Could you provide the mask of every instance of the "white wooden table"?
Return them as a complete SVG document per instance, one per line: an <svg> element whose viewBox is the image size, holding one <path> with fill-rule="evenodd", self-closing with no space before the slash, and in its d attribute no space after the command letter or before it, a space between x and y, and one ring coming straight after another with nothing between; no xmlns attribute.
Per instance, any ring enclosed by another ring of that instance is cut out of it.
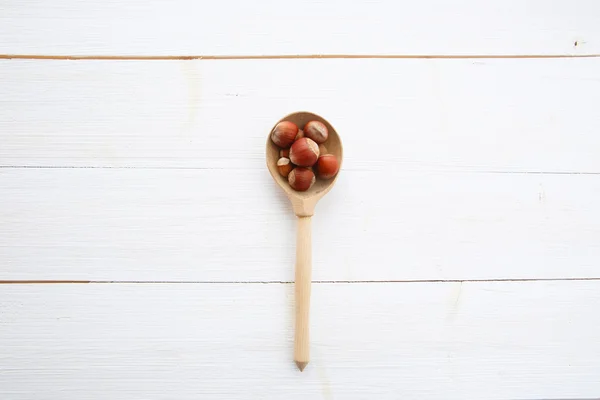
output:
<svg viewBox="0 0 600 400"><path fill-rule="evenodd" d="M5 0L0 2L0 399L543 399L600 398L600 1L576 1L333 1L292 2L225 0L214 2L138 0ZM342 136L345 148L344 168L334 189L319 203L313 224L312 361L303 374L292 363L294 215L264 166L264 143L270 127L281 117L298 109L319 113L332 122Z"/></svg>

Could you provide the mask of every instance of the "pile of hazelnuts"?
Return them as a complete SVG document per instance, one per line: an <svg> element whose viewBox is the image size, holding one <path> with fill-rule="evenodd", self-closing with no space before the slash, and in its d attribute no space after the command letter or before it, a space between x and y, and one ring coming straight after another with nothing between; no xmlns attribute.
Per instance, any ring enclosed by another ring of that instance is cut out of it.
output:
<svg viewBox="0 0 600 400"><path fill-rule="evenodd" d="M279 158L277 162L277 167L281 176L287 179L290 186L296 191L306 191L315 183L316 177L327 180L332 178L338 173L339 163L335 155L328 153L324 144L329 136L328 128L321 122L314 120L307 123L301 131L295 123L288 121L279 122L274 128L271 134L271 139L280 149Z"/></svg>

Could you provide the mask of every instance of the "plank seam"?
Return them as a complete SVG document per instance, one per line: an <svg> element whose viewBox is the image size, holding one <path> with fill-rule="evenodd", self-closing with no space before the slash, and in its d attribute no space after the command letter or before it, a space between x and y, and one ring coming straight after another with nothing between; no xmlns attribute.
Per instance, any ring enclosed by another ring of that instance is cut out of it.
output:
<svg viewBox="0 0 600 400"><path fill-rule="evenodd" d="M550 282L573 281L600 281L600 277L564 277L562 278L507 278L485 279L425 279L403 280L313 280L312 284L368 284L391 283L475 283L498 282ZM254 284L258 285L281 284L287 285L295 283L293 281L278 280L260 281L174 281L162 280L150 281L122 280L0 280L0 285L3 284L233 284Z"/></svg>
<svg viewBox="0 0 600 400"><path fill-rule="evenodd" d="M122 170L179 170L186 171L190 170L207 171L231 171L238 170L241 168L197 167L175 167L163 166L159 167L145 166L55 166L47 165L40 166L32 165L0 165L0 169L99 169ZM600 175L600 172L584 171L548 171L504 170L495 170L461 169L458 167L451 169L405 169L405 172L447 173L466 174L472 173L475 174L495 174L548 175ZM360 172L370 171L370 169L360 168L362 169L346 168L345 171L362 171ZM257 168L249 170L262 170L262 168Z"/></svg>
<svg viewBox="0 0 600 400"><path fill-rule="evenodd" d="M285 59L547 59L570 58L599 58L600 54L550 54L546 55L540 54L486 55L447 55L441 54L435 55L405 54L407 55L349 54L309 54L287 55L169 55L162 56L158 55L124 55L120 56L102 55L46 55L24 54L0 54L0 59L41 60L65 60L80 61L91 60L106 61L110 60L119 61L138 61L183 60L262 60Z"/></svg>

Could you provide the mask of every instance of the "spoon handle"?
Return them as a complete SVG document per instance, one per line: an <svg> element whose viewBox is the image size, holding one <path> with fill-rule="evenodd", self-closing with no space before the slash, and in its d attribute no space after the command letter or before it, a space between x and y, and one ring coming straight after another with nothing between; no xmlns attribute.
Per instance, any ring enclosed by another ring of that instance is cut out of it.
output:
<svg viewBox="0 0 600 400"><path fill-rule="evenodd" d="M312 260L311 223L311 216L298 218L296 257L295 278L295 330L294 359L300 371L303 371L309 361L309 319L311 284Z"/></svg>

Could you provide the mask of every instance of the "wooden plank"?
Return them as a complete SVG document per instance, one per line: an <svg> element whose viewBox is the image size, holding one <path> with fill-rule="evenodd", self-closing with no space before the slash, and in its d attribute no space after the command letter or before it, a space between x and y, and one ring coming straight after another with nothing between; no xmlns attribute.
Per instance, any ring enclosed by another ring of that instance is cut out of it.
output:
<svg viewBox="0 0 600 400"><path fill-rule="evenodd" d="M322 115L334 124L344 141L346 170L435 170L550 172L599 172L600 116L595 107L600 103L600 59L559 59L553 60L273 60L205 61L0 61L0 166L76 166L218 168L264 169L264 142L274 123L289 112L305 109Z"/></svg>
<svg viewBox="0 0 600 400"><path fill-rule="evenodd" d="M416 398L425 399L495 399L592 398L600 392L600 312L600 282L571 282L395 284L316 284L313 289L312 326L312 361L301 374L292 361L293 291L291 285L156 284L146 285L110 284L74 285L3 285L0 292L0 394L3 398L20 399L108 398L247 399L263 398L312 399Z"/></svg>
<svg viewBox="0 0 600 400"><path fill-rule="evenodd" d="M69 169L0 169L0 280L42 280L223 281L293 281L296 222L289 204L266 170L189 170L119 169ZM434 173L388 171L342 171L335 188L319 202L313 222L313 280L323 280L518 279L599 277L597 261L600 257L600 182L596 175L534 174Z"/></svg>
<svg viewBox="0 0 600 400"><path fill-rule="evenodd" d="M225 0L209 5L191 0L125 0L86 1L66 0L51 2L39 0L3 1L0 13L0 54L179 55L407 54L432 55L483 54L509 55L552 54L600 54L600 6L594 0L560 1L549 2L541 0L490 2L471 0L452 1L434 0L406 3L390 0L345 2L340 0L322 0L309 2L293 1L282 4L269 0L248 3L242 0Z"/></svg>

